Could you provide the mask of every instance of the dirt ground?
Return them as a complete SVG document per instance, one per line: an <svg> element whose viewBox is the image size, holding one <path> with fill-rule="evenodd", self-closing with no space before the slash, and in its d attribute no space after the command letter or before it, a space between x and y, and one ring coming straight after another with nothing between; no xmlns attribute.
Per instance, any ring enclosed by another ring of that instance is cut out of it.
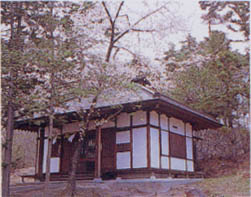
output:
<svg viewBox="0 0 251 197"><path fill-rule="evenodd" d="M77 197L130 197L172 197L215 197L250 197L250 168L249 153L239 158L237 163L233 161L217 159L218 160L205 161L203 165L205 169L203 169L209 177L200 181L192 183L184 182L180 179L178 183L174 180L164 181L139 181L131 182L107 181L103 182L79 181L77 183ZM11 197L41 197L43 193L43 183L34 183L33 180L25 180L29 183L22 184L20 176L21 175L34 173L34 168L28 168L17 170L11 175ZM50 185L50 189L51 197L68 197L65 190L66 186L66 182L52 182Z"/></svg>

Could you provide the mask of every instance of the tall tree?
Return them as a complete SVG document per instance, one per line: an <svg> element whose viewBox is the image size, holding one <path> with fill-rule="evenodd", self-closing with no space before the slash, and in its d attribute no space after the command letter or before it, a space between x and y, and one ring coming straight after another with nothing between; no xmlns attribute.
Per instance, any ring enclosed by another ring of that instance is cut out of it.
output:
<svg viewBox="0 0 251 197"><path fill-rule="evenodd" d="M102 0L102 4L109 21L110 25L110 27L106 29L106 34L109 38L109 44L108 48L106 52L106 61L109 62L113 50L116 49L116 53L113 55L116 55L120 49L128 51L130 49L128 49L114 45L126 35L131 32L139 32L150 33L158 31L156 30L158 29L146 28L140 28L140 23L144 22L146 19L159 12L163 10L167 10L167 3L148 13L142 17L132 24L130 24L129 17L128 15L126 16L128 24L129 24L127 28L123 30L119 28L117 23L118 19L121 15L120 13L122 8L124 4L124 1L121 1L116 11L116 13L114 17L112 17L112 13L109 10L105 2L103 1ZM129 51L131 54L133 54L133 53Z"/></svg>
<svg viewBox="0 0 251 197"><path fill-rule="evenodd" d="M76 65L81 63L77 58L81 52L76 39L72 35L72 25L74 24L70 16L73 8L75 4L68 2L33 2L29 5L33 8L33 12L26 17L26 22L30 24L31 37L30 50L33 54L32 64L37 66L37 75L44 83L41 85L36 87L36 91L34 91L34 96L37 101L36 110L41 115L43 114L49 117L48 128L48 151L46 161L46 172L44 190L44 196L49 196L50 166L53 135L58 135L54 133L55 121L56 107L64 108L66 101L71 98L70 92L70 88L79 83L79 81L75 79L75 75L77 72Z"/></svg>
<svg viewBox="0 0 251 197"><path fill-rule="evenodd" d="M79 161L80 157L80 151L83 145L88 127L92 118L96 117L95 123L97 127L102 127L102 125L112 119L121 112L122 109L120 105L114 106L114 113L109 115L101 114L99 110L97 110L97 103L107 102L111 103L110 100L111 99L110 94L117 90L121 89L128 90L133 88L127 84L131 81L129 81L127 76L119 71L116 65L107 63L103 59L96 56L92 56L94 57L90 57L91 61L86 61L86 65L82 72L81 81L77 87L72 89L75 100L69 102L69 104L76 113L78 117L79 121L80 131L76 132L78 134L79 138L75 145L70 169L68 182L66 190L69 196L76 196L76 177L77 165ZM119 95L116 96L119 98Z"/></svg>
<svg viewBox="0 0 251 197"><path fill-rule="evenodd" d="M198 43L189 36L180 50L173 50L165 54L169 57L165 58L166 65L168 70L170 64L175 66L172 74L170 74L170 70L167 72L171 77L173 87L169 90L172 96L181 101L188 104L194 108L210 114L216 118L223 120L226 126L233 127L234 121L238 121L238 111L240 106L244 103L243 101L248 99L249 89L248 85L249 77L248 73L249 71L248 62L249 56L240 54L236 51L232 51L230 47L230 42L222 32L212 31L210 37L199 43ZM243 111L244 115L247 112ZM191 46L191 40L193 41Z"/></svg>
<svg viewBox="0 0 251 197"><path fill-rule="evenodd" d="M138 63L142 63L141 59L146 59L147 57L142 58L141 50L139 46L143 44L145 45L156 44L155 41L168 35L169 32L177 32L178 30L182 30L181 23L180 17L177 17L177 13L170 8L176 8L174 3L172 1L162 2L157 1L151 4L145 2L141 2L136 6L142 6L140 10L135 8L134 4L130 4L129 2L120 1L118 2L108 2L96 3L93 10L87 14L82 15L85 19L84 21L81 15L76 15L76 21L77 19L79 24L77 27L80 34L85 38L87 34L92 37L95 45L97 45L89 50L94 54L98 54L106 59L106 61L118 61Z"/></svg>
<svg viewBox="0 0 251 197"><path fill-rule="evenodd" d="M54 117L57 110L64 111L71 107L70 103L78 103L76 100L90 99L90 109L86 110L80 101L80 109L77 109L77 113L80 120L80 130L78 133L80 137L75 147L72 160L71 169L69 172L69 177L67 191L71 196L75 195L76 181L76 171L79 158L80 149L83 144L86 130L93 113L97 113L94 109L101 93L108 88L118 86L124 78L120 77L115 77L116 74L111 73L116 70L95 56L87 55L83 50L86 48L78 44L79 38L72 36L76 35L71 30L73 22L69 16L72 11L67 4L60 2L43 2L39 3L35 2L32 6L36 7L32 15L37 16L32 18L28 18L27 22L32 23L32 41L31 50L34 54L32 64L37 65L41 80L44 80L44 84L37 87L37 100L39 104L36 109L42 114L49 116L48 151L46 161L46 175L44 195L47 196L50 177L50 162L52 142L52 136L54 128ZM108 116L103 122L107 121L112 116ZM89 68L85 66L89 64ZM77 8L83 8L81 6Z"/></svg>
<svg viewBox="0 0 251 197"><path fill-rule="evenodd" d="M36 84L38 84L38 80L32 74L36 68L28 64L30 60L30 54L25 46L25 42L29 35L29 34L26 30L27 25L24 22L25 11L25 6L24 2L1 2L1 10L3 29L1 41L2 41L2 60L1 58L2 70L1 76L2 84L2 122L5 129L6 127L6 140L3 144L4 152L4 156L2 164L3 173L2 176L2 180L3 196L9 196L10 173L12 149L12 143L14 128L14 122L17 118L21 118L28 115L27 113L32 102L30 94Z"/></svg>
<svg viewBox="0 0 251 197"><path fill-rule="evenodd" d="M144 33L151 33L159 30L158 29L143 28L139 25L152 16L157 13L163 12L169 13L169 10L167 8L167 3L161 6L156 9L149 12L132 24L130 22L128 14L120 14L124 3L122 0L118 5L114 13L109 9L106 2L101 2L106 16L101 16L101 18L96 19L91 18L92 23L99 25L108 20L109 22L105 27L105 32L101 32L106 36L104 40L108 39L108 47L103 54L100 55L104 57L105 61L100 60L99 62L97 56L95 61L93 61L92 66L98 70L107 70L107 67L114 67L110 64L112 55L114 57L113 60L119 51L123 50L131 54L135 59L136 54L125 47L118 46L119 41L126 35L131 32ZM79 92L83 99L85 95L92 98L91 102L90 109L88 112L80 110L78 112L80 119L81 130L80 135L82 136L79 141L77 145L73 155L71 171L69 174L69 178L68 182L67 191L69 191L71 196L75 196L76 186L76 175L77 163L79 160L79 150L83 144L84 138L85 133L88 128L89 117L96 113L95 108L96 103L100 96L110 88L118 89L118 87L123 88L128 88L128 84L123 83L124 79L121 74L120 71L114 68L115 69L108 69L114 74L113 81L109 73L105 72L99 74L95 72L91 74L87 74L87 78L91 77L92 85L88 85L92 90L96 90L94 96L92 92L87 93L89 88L85 88L83 89L82 85L88 83L85 79L76 93L79 94ZM107 43L101 39L102 40L97 39L98 40L92 39L93 44L102 43ZM88 29L88 25L89 24L85 23L84 27ZM106 117L104 121L106 121L112 117ZM124 28L120 28L124 23L125 27ZM120 22L122 17L125 21ZM87 37L84 33L84 39ZM118 63L115 61L118 65L122 63ZM116 75L121 77L114 77ZM98 84L97 86L92 84ZM99 65L97 68L97 63ZM100 80L100 75L102 77ZM108 79L110 80L103 80Z"/></svg>
<svg viewBox="0 0 251 197"><path fill-rule="evenodd" d="M249 6L250 8L250 2L248 1L226 1L222 2L218 1L203 1L199 2L201 9L207 11L207 13L202 16L203 19L208 22L209 28L209 34L211 31L211 25L224 24L226 24L226 27L230 30L234 32L240 32L244 35L245 39L245 40L249 40L250 32L250 26L249 28L250 22L250 11Z"/></svg>

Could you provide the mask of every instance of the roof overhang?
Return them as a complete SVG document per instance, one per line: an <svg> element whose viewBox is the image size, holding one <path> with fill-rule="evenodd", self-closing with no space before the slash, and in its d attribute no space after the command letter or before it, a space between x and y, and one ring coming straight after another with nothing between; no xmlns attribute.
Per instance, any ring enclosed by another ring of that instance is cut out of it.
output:
<svg viewBox="0 0 251 197"><path fill-rule="evenodd" d="M133 112L137 110L155 110L161 113L165 113L169 117L174 117L182 120L185 122L190 122L193 126L194 130L212 129L216 129L222 126L218 121L206 115L192 109L174 100L164 96L158 94L155 99L145 100L137 102L127 103L122 104L115 106L108 106L100 107L95 109L96 113L90 118L94 119L103 117L108 114L113 114L119 112ZM38 118L20 121L15 122L15 129L19 129L33 131L37 132L39 128L48 125L48 117L43 116ZM55 117L54 127L60 128L64 124L70 122L74 122L80 120L78 113L74 111L66 112L67 113L56 114Z"/></svg>

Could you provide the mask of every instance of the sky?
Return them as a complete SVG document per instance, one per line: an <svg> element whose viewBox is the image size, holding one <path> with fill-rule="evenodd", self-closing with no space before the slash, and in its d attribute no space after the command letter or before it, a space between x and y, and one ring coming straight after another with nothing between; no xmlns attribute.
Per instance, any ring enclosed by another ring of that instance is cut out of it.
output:
<svg viewBox="0 0 251 197"><path fill-rule="evenodd" d="M177 32L169 33L167 37L166 35L163 40L159 39L155 40L155 46L143 44L139 47L138 52L144 54L148 57L152 59L162 53L167 49L169 42L173 42L178 49L180 45L180 41L183 41L189 33L199 41L203 41L204 37L208 37L208 26L201 18L202 14L207 12L202 11L197 0L177 0L178 3L176 7L171 9L175 9L177 16L180 16L181 24L184 28L180 30L175 31ZM222 30L232 37L230 38L236 38L236 39L240 38L240 34L233 33L226 29L224 25L218 25L216 26L211 26L212 30ZM140 0L138 1L126 0L128 7L136 7L138 10L138 12L144 11L141 6L144 1ZM237 49L241 52L244 52L247 45L237 43L237 44L232 45L233 49ZM156 3L148 0L147 2L151 10L151 4ZM162 3L164 1L159 1Z"/></svg>
<svg viewBox="0 0 251 197"><path fill-rule="evenodd" d="M183 0L180 0L184 6L181 7L181 9L184 14L184 15L189 16L189 20L190 20L189 24L191 28L191 34L195 37L200 41L206 36L208 36L208 27L206 23L201 19L201 15L207 12L201 10L199 5L198 1L194 0L187 1ZM226 25L221 25L213 26L212 24L212 30L221 30L225 32L226 32L227 36L231 36L232 39L243 39L241 34L239 33L234 33L229 30L224 26ZM248 43L244 44L237 43L237 44L232 45L233 49L238 49L240 52L244 52L245 50L245 45L246 47Z"/></svg>

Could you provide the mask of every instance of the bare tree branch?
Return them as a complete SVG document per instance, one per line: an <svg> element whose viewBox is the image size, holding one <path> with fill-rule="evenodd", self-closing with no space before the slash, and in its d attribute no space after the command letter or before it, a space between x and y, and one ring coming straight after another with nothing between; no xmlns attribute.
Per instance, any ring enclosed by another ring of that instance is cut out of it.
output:
<svg viewBox="0 0 251 197"><path fill-rule="evenodd" d="M109 11L106 6L104 1L102 1L102 4L104 8L109 19L111 25L113 25L113 21Z"/></svg>
<svg viewBox="0 0 251 197"><path fill-rule="evenodd" d="M248 42L245 40L230 40L230 42L239 43Z"/></svg>
<svg viewBox="0 0 251 197"><path fill-rule="evenodd" d="M124 3L124 2L123 0L120 4L120 5L115 17L114 22L115 23L117 18L118 18L119 13Z"/></svg>
<svg viewBox="0 0 251 197"><path fill-rule="evenodd" d="M136 56L137 55L128 49L124 47L114 45L114 48L118 49L116 51L116 52L113 57L115 59L116 54L118 53L120 49L121 49L129 53L135 58Z"/></svg>
<svg viewBox="0 0 251 197"><path fill-rule="evenodd" d="M120 49L118 48L116 48L116 50L113 56L113 60L115 60L115 58L118 53Z"/></svg>
<svg viewBox="0 0 251 197"><path fill-rule="evenodd" d="M113 21L112 18L109 12L109 11L106 6L103 0L102 4L109 18L111 25L111 32L110 43L107 51L106 58L106 62L109 62L110 58L114 43L116 42L114 42L115 30L115 23L121 9L124 3L123 1L121 2L116 14L115 18L114 19Z"/></svg>
<svg viewBox="0 0 251 197"><path fill-rule="evenodd" d="M115 113L109 116L105 119L105 122L107 122L114 118L122 112L123 108L124 107L120 107L120 109Z"/></svg>
<svg viewBox="0 0 251 197"><path fill-rule="evenodd" d="M135 28L131 29L131 31L139 32L143 32L150 33L158 31L154 29L149 30L137 29L133 29Z"/></svg>
<svg viewBox="0 0 251 197"><path fill-rule="evenodd" d="M103 1L102 0L102 4L109 18L109 20L112 26L113 25L114 25L116 21L117 17L118 19L119 13L124 3L124 1L121 2L118 9L114 19L113 21L112 18L108 9L106 6L105 2Z"/></svg>
<svg viewBox="0 0 251 197"><path fill-rule="evenodd" d="M119 16L121 17L125 17L128 23L128 26L131 26L128 15L126 14L124 15Z"/></svg>
<svg viewBox="0 0 251 197"><path fill-rule="evenodd" d="M123 32L119 35L117 37L114 41L114 43L115 43L126 34L128 33L137 25L142 21L149 17L158 12L166 7L167 3L157 9L147 14L134 23L131 27Z"/></svg>

